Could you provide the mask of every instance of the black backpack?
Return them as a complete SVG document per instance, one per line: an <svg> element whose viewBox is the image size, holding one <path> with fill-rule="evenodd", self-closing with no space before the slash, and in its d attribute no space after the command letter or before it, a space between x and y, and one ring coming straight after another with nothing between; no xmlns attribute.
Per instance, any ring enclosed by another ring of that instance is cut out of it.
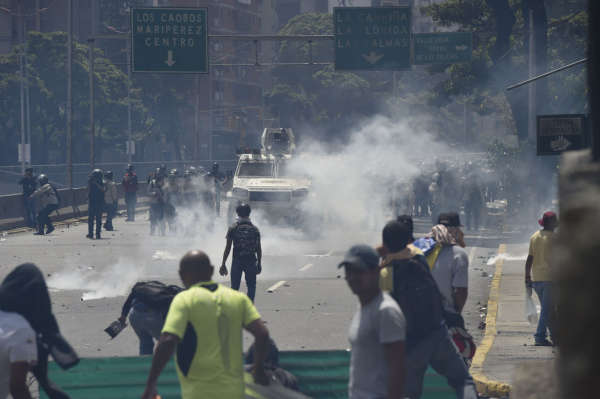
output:
<svg viewBox="0 0 600 399"><path fill-rule="evenodd" d="M257 234L256 228L249 222L238 222L236 228L236 234L234 240L234 244L238 255L246 257L250 256L254 256L257 250L258 239Z"/></svg>
<svg viewBox="0 0 600 399"><path fill-rule="evenodd" d="M139 282L135 284L132 290L134 293L137 300L150 307L157 309L168 309L176 294L182 291L180 287L173 285L168 286L161 282L157 281L150 281L146 282Z"/></svg>
<svg viewBox="0 0 600 399"><path fill-rule="evenodd" d="M407 333L411 335L420 335L432 332L440 328L444 317L443 301L442 296L423 256L418 255L410 259L394 261L387 267L393 267L393 289L392 296L399 305L407 321Z"/></svg>

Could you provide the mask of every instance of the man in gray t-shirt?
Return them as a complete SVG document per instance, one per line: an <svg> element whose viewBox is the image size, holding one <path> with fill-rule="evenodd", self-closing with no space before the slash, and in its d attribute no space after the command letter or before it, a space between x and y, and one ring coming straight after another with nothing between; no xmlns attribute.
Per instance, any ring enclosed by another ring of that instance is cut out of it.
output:
<svg viewBox="0 0 600 399"><path fill-rule="evenodd" d="M382 293L379 287L379 257L374 249L366 245L357 245L350 248L339 267L344 267L347 282L352 292L358 296L360 304L350 326L349 337L352 352L350 372L349 399L365 399L402 398L406 371L405 356L406 320L400 308L394 299L386 293Z"/></svg>

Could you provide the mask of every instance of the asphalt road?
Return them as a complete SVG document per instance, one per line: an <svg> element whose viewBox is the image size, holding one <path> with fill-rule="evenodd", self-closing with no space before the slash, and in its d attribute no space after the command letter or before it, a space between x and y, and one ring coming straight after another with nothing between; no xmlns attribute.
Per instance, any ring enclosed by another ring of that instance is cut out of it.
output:
<svg viewBox="0 0 600 399"><path fill-rule="evenodd" d="M101 240L86 239L87 227L84 223L59 226L51 235L34 236L29 232L0 236L0 279L4 278L16 265L31 261L41 268L51 289L53 309L63 333L82 357L105 356L130 356L138 354L138 340L130 327L112 341L103 330L120 315L120 309L135 281L159 280L169 284L180 284L177 272L179 258L190 249L200 249L208 253L217 270L220 264L225 243L226 223L224 218L218 219L214 234L187 238L149 236L148 214L140 214L133 223L126 223L123 218L114 219L115 232L104 232ZM263 259L263 273L259 275L255 303L280 350L348 349L347 331L358 303L345 283L342 270L336 269L346 249L356 243L378 244L381 240L380 231L363 229L350 225L342 227L327 226L322 240L308 241L298 232L282 227L262 226L260 220L253 220L262 231ZM493 266L486 266L487 258L497 252L501 234L499 226L472 233L468 231L465 239L471 263L469 297L464 313L468 329L479 343L484 332L476 327L482 319L478 304L486 304L491 278L482 276L482 271L493 275ZM429 229L428 220L415 218L415 237L423 236ZM228 278L216 275L215 281L228 285ZM250 336L244 336L245 348L251 344ZM272 294L266 291L276 285ZM245 292L246 287L243 281L241 290Z"/></svg>

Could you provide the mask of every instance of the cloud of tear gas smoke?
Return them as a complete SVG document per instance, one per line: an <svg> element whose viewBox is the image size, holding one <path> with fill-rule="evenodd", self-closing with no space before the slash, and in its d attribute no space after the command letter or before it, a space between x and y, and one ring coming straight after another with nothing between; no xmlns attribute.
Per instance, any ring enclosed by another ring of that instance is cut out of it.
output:
<svg viewBox="0 0 600 399"><path fill-rule="evenodd" d="M118 296L128 294L132 287L143 273L146 264L135 264L132 260L120 258L117 263L101 270L97 271L90 267L70 267L60 272L54 274L48 279L47 284L49 288L64 290L79 290L83 291L82 299L87 300Z"/></svg>
<svg viewBox="0 0 600 399"><path fill-rule="evenodd" d="M405 117L395 121L385 117L379 116L360 124L350 136L349 142L333 154L326 154L323 144L313 141L309 142L305 139L299 151L308 156L295 159L292 164L301 172L310 175L318 200L305 202L316 212L325 210L328 214L328 220L332 222L340 221L342 225L356 228L367 227L381 229L385 222L382 210L389 216L411 212L413 200L408 192L412 187L413 179L424 170L433 174L435 160L445 160L456 153L447 144L435 141L434 135L427 130L427 121L417 117ZM372 223L366 223L366 219L371 219Z"/></svg>
<svg viewBox="0 0 600 399"><path fill-rule="evenodd" d="M517 261L523 261L527 259L527 254L518 256L511 255L506 253L501 253L487 260L487 265L490 266L494 265L498 260Z"/></svg>

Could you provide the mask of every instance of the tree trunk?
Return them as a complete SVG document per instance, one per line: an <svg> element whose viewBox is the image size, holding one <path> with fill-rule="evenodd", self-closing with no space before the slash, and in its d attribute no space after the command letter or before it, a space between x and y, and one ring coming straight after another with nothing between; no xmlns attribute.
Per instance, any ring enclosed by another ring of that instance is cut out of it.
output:
<svg viewBox="0 0 600 399"><path fill-rule="evenodd" d="M486 0L486 2L492 9L492 16L496 22L498 33L496 40L491 50L491 58L493 62L493 67L491 73L498 92L506 92L506 87L513 83L518 83L518 78L520 75L514 65L511 56L506 54L511 49L510 42L511 33L516 20L514 13L511 8L508 0ZM520 88L506 93L507 100L509 101L516 126L519 142L523 142L527 140L528 134L528 114L527 110L528 98L526 89Z"/></svg>

